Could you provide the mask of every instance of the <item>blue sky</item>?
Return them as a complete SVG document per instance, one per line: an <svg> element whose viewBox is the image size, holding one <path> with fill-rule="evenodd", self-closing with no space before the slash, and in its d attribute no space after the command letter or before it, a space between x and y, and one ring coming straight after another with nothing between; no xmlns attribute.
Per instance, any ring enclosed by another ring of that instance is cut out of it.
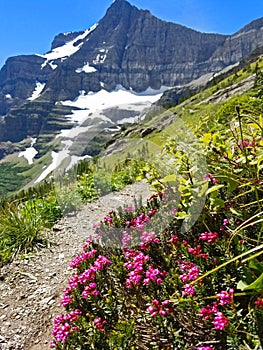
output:
<svg viewBox="0 0 263 350"><path fill-rule="evenodd" d="M47 0L43 1L33 0L0 0L0 68L8 57L21 54L44 53L50 50L51 43L55 35L61 32L84 30L100 20L104 15L107 9L111 4L113 0ZM263 0L206 0L130 0L129 2L139 8L150 10L152 14L164 20L175 22L200 31L207 32L214 32L224 34L232 34L253 20L263 16Z"/></svg>

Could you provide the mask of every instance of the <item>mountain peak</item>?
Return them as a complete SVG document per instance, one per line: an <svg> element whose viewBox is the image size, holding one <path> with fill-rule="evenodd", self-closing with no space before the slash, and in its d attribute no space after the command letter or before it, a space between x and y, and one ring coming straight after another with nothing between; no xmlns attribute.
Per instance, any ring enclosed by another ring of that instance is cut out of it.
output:
<svg viewBox="0 0 263 350"><path fill-rule="evenodd" d="M115 0L111 5L108 10L108 11L114 9L114 10L118 9L117 10L126 8L130 8L133 7L128 1L124 0Z"/></svg>
<svg viewBox="0 0 263 350"><path fill-rule="evenodd" d="M131 5L128 1L124 0L115 0L108 9L106 13L105 17L118 14L119 17L121 17L124 12L129 12L133 9L139 10L136 7Z"/></svg>

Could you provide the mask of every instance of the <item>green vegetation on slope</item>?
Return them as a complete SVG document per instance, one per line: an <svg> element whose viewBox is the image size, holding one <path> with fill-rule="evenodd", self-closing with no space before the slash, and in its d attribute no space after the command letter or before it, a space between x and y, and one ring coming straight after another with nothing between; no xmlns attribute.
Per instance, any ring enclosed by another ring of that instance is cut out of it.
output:
<svg viewBox="0 0 263 350"><path fill-rule="evenodd" d="M0 197L8 195L20 189L27 183L27 179L22 173L28 169L28 166L14 166L14 164L7 162L4 162L0 163L0 184L1 182L0 191Z"/></svg>
<svg viewBox="0 0 263 350"><path fill-rule="evenodd" d="M61 302L66 312L55 318L51 348L62 349L139 349L256 350L263 348L263 171L262 62L258 61L254 86L230 97L230 90L219 92L223 98L219 101L213 87L196 95L179 105L148 121L146 127L151 126L154 131L141 140L141 130L136 131L122 145L123 160L116 165L118 158L114 152L96 163L85 162L73 173L61 178L59 189L50 190L50 184L43 185L42 191L31 192L31 199L27 194L16 203L4 202L0 214L0 240L2 257L5 262L18 252L25 252L46 241L40 228L50 226L61 214L61 210L67 210L77 197L86 203L109 191L116 190L139 178L146 177L158 193L151 198L144 207L137 206L120 209L116 212L102 213L102 219L93 238L88 239L80 254L74 258L70 265L74 271L63 294ZM221 82L220 88L228 87L235 82L243 81L249 70L244 70ZM115 169L109 169L108 164L115 160ZM160 121L170 119L166 126L161 126ZM61 209L59 197L65 207Z"/></svg>

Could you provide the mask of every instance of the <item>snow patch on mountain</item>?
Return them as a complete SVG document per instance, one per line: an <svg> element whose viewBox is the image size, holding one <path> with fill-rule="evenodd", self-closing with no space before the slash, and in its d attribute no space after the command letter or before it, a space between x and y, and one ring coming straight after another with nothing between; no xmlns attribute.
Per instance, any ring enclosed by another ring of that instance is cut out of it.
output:
<svg viewBox="0 0 263 350"><path fill-rule="evenodd" d="M41 68L43 68L51 61L53 61L59 59L63 59L67 58L75 53L80 49L84 42L84 39L94 30L95 30L98 25L98 23L94 25L89 29L85 31L74 39L74 40L70 41L63 45L55 48L50 52L44 55L37 55L46 59L46 60L41 66ZM79 45L75 43L80 42Z"/></svg>
<svg viewBox="0 0 263 350"><path fill-rule="evenodd" d="M26 148L26 150L22 152L19 153L18 157L22 157L22 156L26 158L28 162L29 165L33 164L33 160L36 155L39 152L33 147L36 142L37 139L35 138L31 138L31 143L30 147Z"/></svg>
<svg viewBox="0 0 263 350"><path fill-rule="evenodd" d="M33 92L31 96L31 97L28 98L29 102L30 101L34 100L39 97L44 88L46 84L44 83L42 83L38 81L37 80L35 90Z"/></svg>
<svg viewBox="0 0 263 350"><path fill-rule="evenodd" d="M104 63L104 62L106 59L108 51L108 49L100 49L99 52L99 54L97 54L96 59L93 60L93 64L100 64Z"/></svg>
<svg viewBox="0 0 263 350"><path fill-rule="evenodd" d="M58 152L53 151L51 152L52 160L51 164L44 170L34 183L38 183L45 179L50 173L60 166L64 159L66 159L69 155L69 151L68 149L64 149Z"/></svg>
<svg viewBox="0 0 263 350"><path fill-rule="evenodd" d="M89 109L91 112L100 109L105 109L110 107L119 106L123 104L136 104L143 103L147 102L152 103L156 102L167 88L168 87L163 87L158 90L156 90L149 88L145 91L140 93L137 93L132 90L127 90L120 85L117 85L113 91L109 92L104 89L97 92L90 92L87 94L80 93L78 97L72 101L71 100L61 101L62 105L75 107L81 109Z"/></svg>
<svg viewBox="0 0 263 350"><path fill-rule="evenodd" d="M52 162L43 172L35 182L39 182L46 178L51 172L60 167L67 171L80 160L86 158L90 157L89 155L79 156L87 145L87 140L83 134L87 132L94 136L101 132L115 132L119 130L119 125L125 123L133 123L138 122L144 118L146 109L153 103L159 99L167 87L162 87L158 91L150 88L141 93L137 93L131 89L129 91L119 84L113 91L109 92L104 89L97 92L87 92L83 90L79 91L79 95L72 101L70 100L60 101L56 103L74 108L71 114L64 116L71 123L76 123L73 127L61 130L55 138L60 138L63 146L62 150L58 152L52 152ZM121 115L123 111L123 118L117 118L117 114L113 111L121 110ZM127 117L130 113L125 115L125 111L135 111L135 116ZM78 154L74 154L74 146L78 150Z"/></svg>
<svg viewBox="0 0 263 350"><path fill-rule="evenodd" d="M77 126L70 129L66 129L60 131L62 132L60 134L55 137L57 138L59 137L73 139L79 135L80 134L86 132L91 128L94 126L83 126L85 127L79 126Z"/></svg>
<svg viewBox="0 0 263 350"><path fill-rule="evenodd" d="M74 71L77 73L82 73L80 72L88 73L92 73L97 71L97 69L89 65L89 62L87 62L87 64L86 62L82 68L78 68Z"/></svg>

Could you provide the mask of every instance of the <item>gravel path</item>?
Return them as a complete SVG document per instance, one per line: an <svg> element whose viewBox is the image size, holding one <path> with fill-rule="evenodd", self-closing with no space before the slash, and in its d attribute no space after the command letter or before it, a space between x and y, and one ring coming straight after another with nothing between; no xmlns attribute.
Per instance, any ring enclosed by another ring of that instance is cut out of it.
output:
<svg viewBox="0 0 263 350"><path fill-rule="evenodd" d="M63 217L48 234L50 241L54 243L48 248L41 250L32 257L24 260L19 259L3 267L0 272L0 350L22 349L29 350L48 350L53 326L53 318L63 311L60 302L63 290L72 271L69 267L69 263L75 255L79 253L85 240L93 231L93 225L99 222L106 213L121 206L133 204L135 198L145 200L152 194L144 181L128 186L120 191L109 194L90 204L83 206L75 216Z"/></svg>

